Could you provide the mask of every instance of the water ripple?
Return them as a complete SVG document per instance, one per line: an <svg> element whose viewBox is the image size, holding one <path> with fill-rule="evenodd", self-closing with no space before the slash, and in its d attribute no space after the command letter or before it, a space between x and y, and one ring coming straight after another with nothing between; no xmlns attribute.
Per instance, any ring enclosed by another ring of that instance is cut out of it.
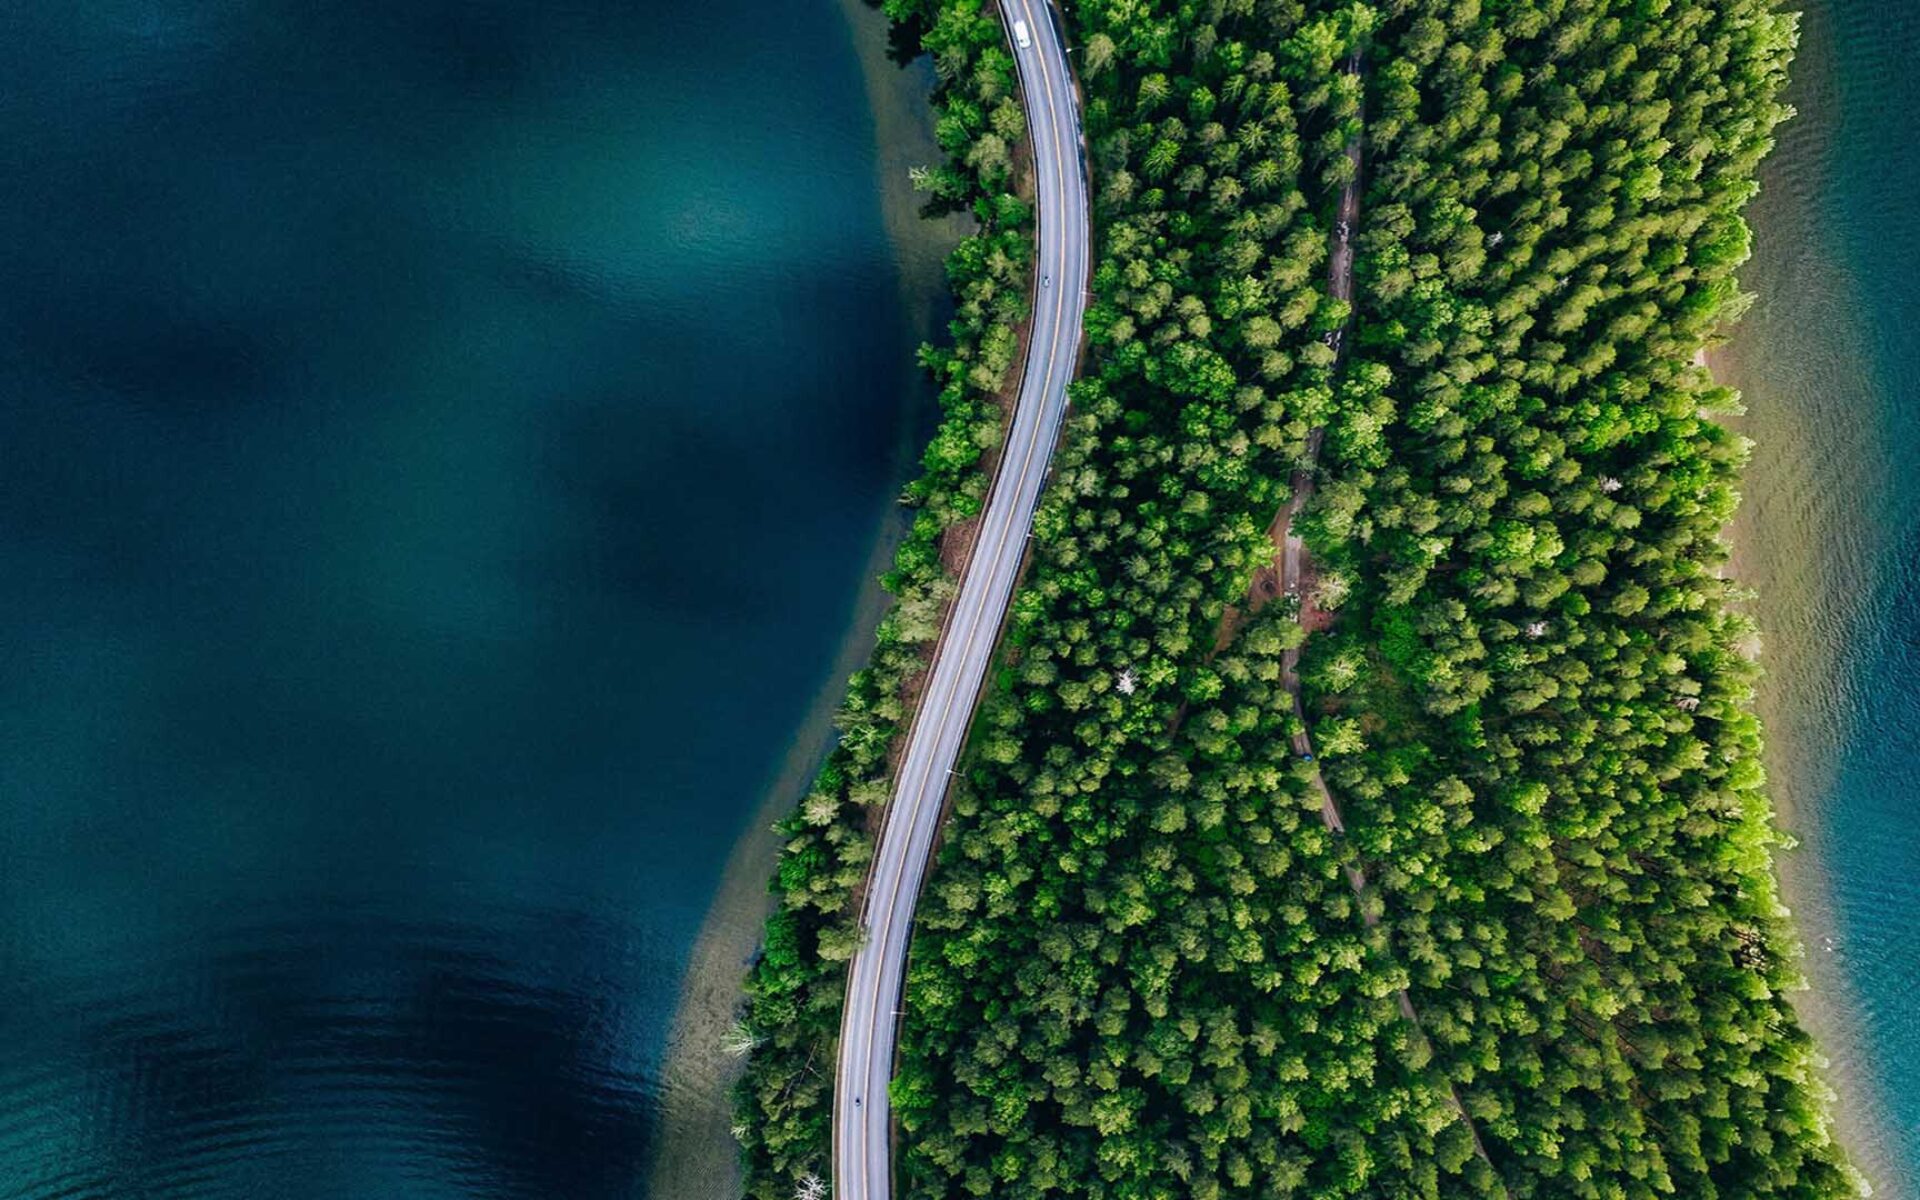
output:
<svg viewBox="0 0 1920 1200"><path fill-rule="evenodd" d="M1920 53L1920 9L1899 0L1809 3L1790 99L1799 111L1763 172L1763 191L1752 212L1757 251L1742 280L1760 299L1737 333L1726 367L1751 407L1741 427L1757 444L1738 536L1740 574L1758 587L1768 675L1760 700L1769 728L1769 765L1784 818L1803 846L1781 860L1786 893L1806 944L1812 991L1800 1005L1831 1065L1841 1136L1883 1200L1920 1197L1920 1003L1920 627L1920 298L1910 274L1920 255L1920 157L1912 153L1913 118L1920 96L1910 65Z"/></svg>
<svg viewBox="0 0 1920 1200"><path fill-rule="evenodd" d="M585 1197L634 1195L648 1159L644 1117L655 1090L651 1057L660 1015L631 1011L642 978L670 968L643 931L565 911L481 912L440 919L390 920L371 914L309 922L285 918L229 927L209 952L159 958L108 974L66 979L36 995L16 986L0 994L8 1011L0 1027L0 1166L19 1200L75 1196L419 1195Z"/></svg>

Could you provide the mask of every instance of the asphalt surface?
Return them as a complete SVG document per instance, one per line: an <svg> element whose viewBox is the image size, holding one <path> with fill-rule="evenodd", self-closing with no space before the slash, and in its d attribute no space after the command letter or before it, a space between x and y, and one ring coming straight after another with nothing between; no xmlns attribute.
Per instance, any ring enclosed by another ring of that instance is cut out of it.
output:
<svg viewBox="0 0 1920 1200"><path fill-rule="evenodd" d="M871 870L862 915L865 941L851 963L839 1048L834 1101L833 1193L837 1200L884 1200L891 1196L891 1120L888 1099L913 914L936 835L947 789L987 674L1027 544L1032 520L1066 408L1066 387L1077 368L1089 268L1089 212L1078 109L1063 39L1048 5L1032 0L1000 0L1021 82L1035 182L1038 243L1032 324L1020 391L997 475L904 752ZM1017 46L1013 21L1025 21L1031 45Z"/></svg>

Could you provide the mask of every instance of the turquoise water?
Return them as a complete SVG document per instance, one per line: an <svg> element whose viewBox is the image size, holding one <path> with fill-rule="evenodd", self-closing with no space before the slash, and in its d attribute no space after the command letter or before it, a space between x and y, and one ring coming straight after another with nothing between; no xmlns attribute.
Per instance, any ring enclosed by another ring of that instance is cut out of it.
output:
<svg viewBox="0 0 1920 1200"><path fill-rule="evenodd" d="M1830 1060L1843 1138L1883 1199L1920 1197L1920 713L1920 286L1920 75L1920 13L1906 0L1818 0L1807 5L1802 51L1790 97L1799 112L1763 173L1764 192L1752 214L1758 247L1742 281L1760 297L1718 366L1747 396L1745 431L1758 443L1737 538L1742 576L1756 584L1769 676L1762 698L1772 749L1770 770L1786 823L1802 844L1782 859L1787 899L1797 912L1812 988L1800 1004Z"/></svg>
<svg viewBox="0 0 1920 1200"><path fill-rule="evenodd" d="M643 1189L663 1043L690 948L727 858L830 670L923 418L899 265L886 233L869 101L842 12L834 4L607 0L78 0L8 5L0 27L0 668L0 1190L7 1197L616 1197Z"/></svg>

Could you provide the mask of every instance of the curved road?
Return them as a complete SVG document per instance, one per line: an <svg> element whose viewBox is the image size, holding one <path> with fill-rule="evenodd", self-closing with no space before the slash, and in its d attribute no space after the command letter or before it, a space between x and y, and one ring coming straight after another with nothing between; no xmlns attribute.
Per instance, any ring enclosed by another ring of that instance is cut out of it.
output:
<svg viewBox="0 0 1920 1200"><path fill-rule="evenodd" d="M837 1200L884 1200L891 1195L891 1127L888 1092L913 914L937 830L949 779L963 745L1023 559L1031 523L1066 408L1066 387L1077 366L1089 264L1089 212L1076 97L1060 32L1044 0L1000 0L1023 91L1037 194L1038 247L1031 336L1013 420L965 573L908 738L868 882L862 918L865 940L852 961L839 1045L834 1104L833 1188ZM1011 26L1024 21L1030 45L1018 46Z"/></svg>

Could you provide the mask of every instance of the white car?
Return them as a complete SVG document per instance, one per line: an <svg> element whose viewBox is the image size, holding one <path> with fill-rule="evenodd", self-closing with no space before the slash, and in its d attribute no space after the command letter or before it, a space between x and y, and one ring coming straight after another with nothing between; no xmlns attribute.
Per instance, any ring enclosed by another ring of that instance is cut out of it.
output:
<svg viewBox="0 0 1920 1200"><path fill-rule="evenodd" d="M1024 20L1015 20L1012 27L1017 46L1022 49L1031 48L1031 38L1029 29Z"/></svg>

